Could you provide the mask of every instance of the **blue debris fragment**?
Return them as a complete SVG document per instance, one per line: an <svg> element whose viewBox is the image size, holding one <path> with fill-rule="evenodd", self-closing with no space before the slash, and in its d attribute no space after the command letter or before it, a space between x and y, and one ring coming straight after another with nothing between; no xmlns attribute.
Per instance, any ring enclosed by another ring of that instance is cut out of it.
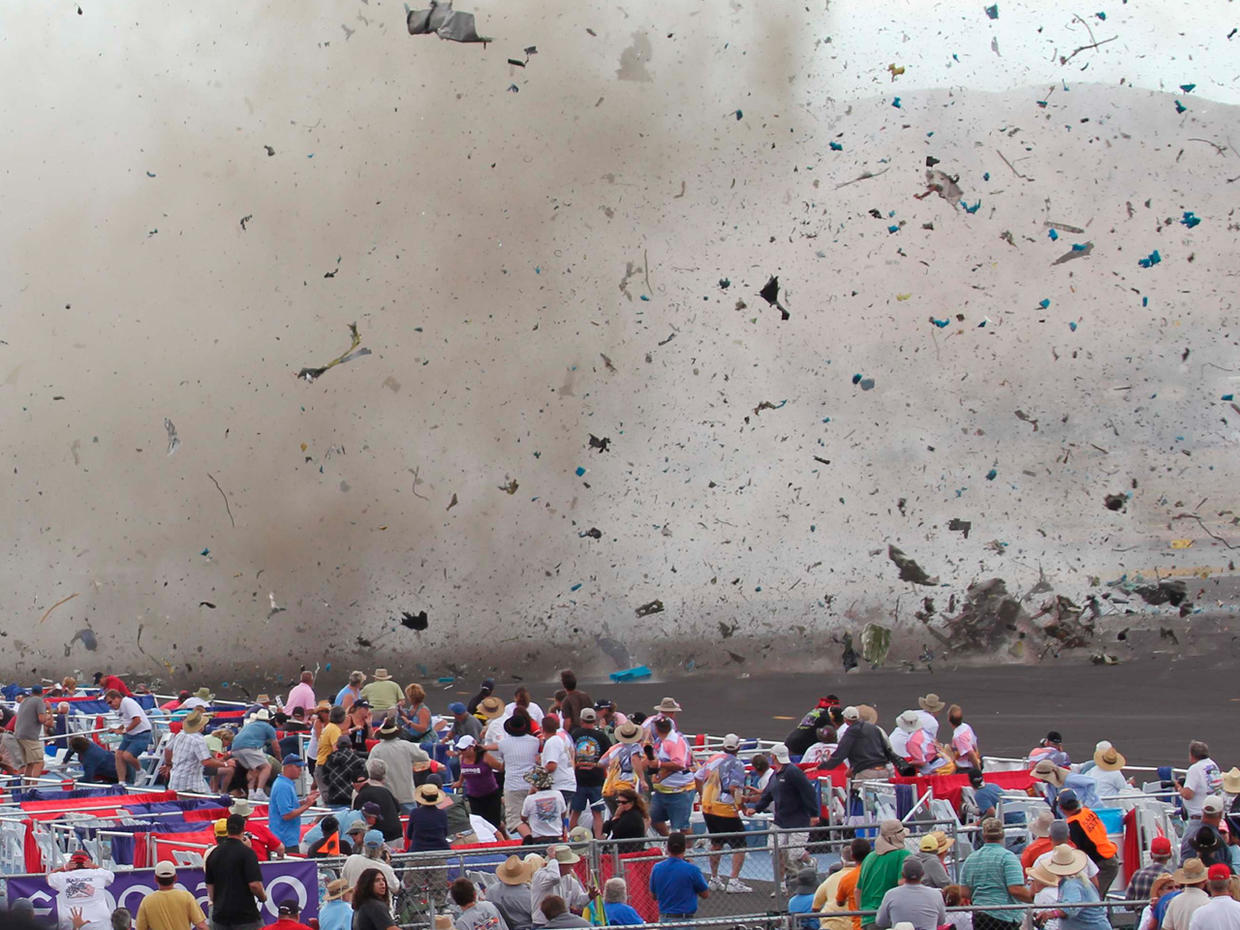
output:
<svg viewBox="0 0 1240 930"><path fill-rule="evenodd" d="M742 120L743 116L743 112L740 108L735 111L735 117L737 121Z"/></svg>
<svg viewBox="0 0 1240 930"><path fill-rule="evenodd" d="M1050 306L1051 302L1049 298L1043 298L1038 304L1041 309L1046 309Z"/></svg>
<svg viewBox="0 0 1240 930"><path fill-rule="evenodd" d="M990 173L988 172L984 172L983 176L983 180L988 182L990 179Z"/></svg>
<svg viewBox="0 0 1240 930"><path fill-rule="evenodd" d="M1221 400L1225 401L1230 402L1234 400L1234 394L1226 394L1221 396Z"/></svg>
<svg viewBox="0 0 1240 930"><path fill-rule="evenodd" d="M1148 297L1142 296L1142 308L1148 307L1149 301Z"/></svg>
<svg viewBox="0 0 1240 930"><path fill-rule="evenodd" d="M1057 241L1059 237L1058 232L1054 228L1050 228L1048 235L1052 241Z"/></svg>
<svg viewBox="0 0 1240 930"><path fill-rule="evenodd" d="M205 557L210 555L210 549L205 547L201 550L200 555Z"/></svg>
<svg viewBox="0 0 1240 930"><path fill-rule="evenodd" d="M1156 248L1149 256L1138 260L1138 264L1144 268L1149 268L1161 262L1161 257L1159 252Z"/></svg>
<svg viewBox="0 0 1240 930"><path fill-rule="evenodd" d="M835 151L842 151L843 149L842 144L834 141L830 141L829 146L830 150Z"/></svg>
<svg viewBox="0 0 1240 930"><path fill-rule="evenodd" d="M893 98L891 105L896 108L901 108L902 106L901 97L897 96Z"/></svg>
<svg viewBox="0 0 1240 930"><path fill-rule="evenodd" d="M1072 246L1072 251L1076 252L1080 252L1085 251L1089 248L1089 243L1074 243Z"/></svg>
<svg viewBox="0 0 1240 930"><path fill-rule="evenodd" d="M991 481L995 480L997 476L997 469L991 468L986 475L986 480Z"/></svg>
<svg viewBox="0 0 1240 930"><path fill-rule="evenodd" d="M651 669L643 665L641 665L610 673L609 677L612 681L617 683L640 680L652 677Z"/></svg>
<svg viewBox="0 0 1240 930"><path fill-rule="evenodd" d="M1196 216L1193 211L1185 211L1181 220L1181 224L1189 228L1193 228L1201 222L1200 218Z"/></svg>
<svg viewBox="0 0 1240 930"><path fill-rule="evenodd" d="M991 5L984 8L985 12L989 19L994 20L998 18L999 14L998 3Z"/></svg>
<svg viewBox="0 0 1240 930"><path fill-rule="evenodd" d="M583 585L583 583L576 583L570 587L570 591L574 592L579 590Z"/></svg>
<svg viewBox="0 0 1240 930"><path fill-rule="evenodd" d="M1188 109L1178 100L1175 101L1175 106L1177 114L1183 114Z"/></svg>
<svg viewBox="0 0 1240 930"><path fill-rule="evenodd" d="M1094 14L1100 21L1105 21L1107 17L1107 13L1100 11Z"/></svg>
<svg viewBox="0 0 1240 930"><path fill-rule="evenodd" d="M586 469L584 467L578 466L575 472L578 477L582 477L586 473Z"/></svg>
<svg viewBox="0 0 1240 930"><path fill-rule="evenodd" d="M968 214L976 214L980 208L981 204L980 198L975 204L969 205L965 202L961 200L961 205Z"/></svg>
<svg viewBox="0 0 1240 930"><path fill-rule="evenodd" d="M930 316L930 321L936 328L946 328L950 323L950 319L948 318L940 320Z"/></svg>
<svg viewBox="0 0 1240 930"><path fill-rule="evenodd" d="M1195 90L1196 84L1194 83L1189 83L1180 85L1180 89L1187 94L1192 92Z"/></svg>
<svg viewBox="0 0 1240 930"><path fill-rule="evenodd" d="M649 302L650 298L648 295L644 294L640 296L640 300L644 302Z"/></svg>
<svg viewBox="0 0 1240 930"><path fill-rule="evenodd" d="M1074 332L1077 330L1078 326L1077 322L1073 321L1069 321L1069 326L1070 330Z"/></svg>
<svg viewBox="0 0 1240 930"><path fill-rule="evenodd" d="M852 383L855 385L859 384L863 376L859 373L855 373L852 377Z"/></svg>
<svg viewBox="0 0 1240 930"><path fill-rule="evenodd" d="M155 178L156 174L150 171L146 171L146 173L147 177L151 178Z"/></svg>
<svg viewBox="0 0 1240 930"><path fill-rule="evenodd" d="M887 229L889 233L895 233L899 231L900 227L894 224L888 226Z"/></svg>

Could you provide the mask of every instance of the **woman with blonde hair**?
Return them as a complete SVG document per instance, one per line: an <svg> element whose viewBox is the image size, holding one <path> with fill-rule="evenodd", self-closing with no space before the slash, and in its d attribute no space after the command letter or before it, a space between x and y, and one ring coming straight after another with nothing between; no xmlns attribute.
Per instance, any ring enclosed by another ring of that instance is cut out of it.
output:
<svg viewBox="0 0 1240 930"><path fill-rule="evenodd" d="M425 704L426 692L419 683L411 683L405 687L405 699L398 704L396 708L399 723L405 738L420 744L431 732L431 711Z"/></svg>

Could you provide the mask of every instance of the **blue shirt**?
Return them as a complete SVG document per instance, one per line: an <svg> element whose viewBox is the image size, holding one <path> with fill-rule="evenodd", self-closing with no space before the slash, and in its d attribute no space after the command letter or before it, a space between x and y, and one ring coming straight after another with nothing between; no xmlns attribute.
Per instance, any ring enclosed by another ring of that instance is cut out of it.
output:
<svg viewBox="0 0 1240 930"><path fill-rule="evenodd" d="M295 810L300 806L293 780L281 774L272 785L269 803L269 829L290 850L299 848L300 830L301 821L299 816L286 820L282 816Z"/></svg>
<svg viewBox="0 0 1240 930"><path fill-rule="evenodd" d="M617 902L604 902L604 909L607 925L638 925L646 923L639 913L627 903ZM329 929L321 926L321 930Z"/></svg>
<svg viewBox="0 0 1240 930"><path fill-rule="evenodd" d="M267 721L254 720L244 726L237 734L232 743L232 749L265 749L276 737L276 730Z"/></svg>
<svg viewBox="0 0 1240 930"><path fill-rule="evenodd" d="M335 697L334 704L343 706L345 696L352 694L355 700L359 698L359 693L355 691L349 686L347 685L342 687Z"/></svg>
<svg viewBox="0 0 1240 930"><path fill-rule="evenodd" d="M979 810L983 815L988 810L996 807L999 799L1003 793L1003 789L992 783L985 783L981 788L975 789L974 795Z"/></svg>
<svg viewBox="0 0 1240 930"><path fill-rule="evenodd" d="M1161 927L1165 915L1171 901L1181 893L1178 889L1165 894L1154 904L1153 913L1157 926Z"/></svg>
<svg viewBox="0 0 1240 930"><path fill-rule="evenodd" d="M1109 930L1111 925L1105 908L1071 908L1074 903L1101 901L1099 895L1091 882L1077 876L1061 881L1059 888L1059 904L1066 914L1059 922L1060 930Z"/></svg>
<svg viewBox="0 0 1240 930"><path fill-rule="evenodd" d="M811 913L814 896L813 894L798 894L790 897L787 908L789 914L804 914ZM804 930L819 930L820 923L816 918L794 921L794 927L806 928Z"/></svg>
<svg viewBox="0 0 1240 930"><path fill-rule="evenodd" d="M698 893L708 891L708 886L699 867L681 858L669 856L652 868L649 882L650 888L658 903L660 914L695 914L698 906Z"/></svg>
<svg viewBox="0 0 1240 930"><path fill-rule="evenodd" d="M83 780L89 782L97 781L97 777L99 773L115 775L115 754L90 741L86 752L78 756L83 769Z"/></svg>
<svg viewBox="0 0 1240 930"><path fill-rule="evenodd" d="M352 907L344 901L338 899L326 903L320 907L318 920L320 930L351 930L353 914Z"/></svg>

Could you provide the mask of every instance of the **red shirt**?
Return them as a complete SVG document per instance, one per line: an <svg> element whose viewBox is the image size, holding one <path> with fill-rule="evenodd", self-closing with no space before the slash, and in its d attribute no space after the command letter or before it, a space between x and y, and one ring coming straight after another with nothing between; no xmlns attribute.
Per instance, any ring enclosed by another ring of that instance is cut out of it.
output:
<svg viewBox="0 0 1240 930"><path fill-rule="evenodd" d="M99 687L106 693L107 690L116 690L124 696L133 697L132 693L123 680L114 675L108 675L101 680Z"/></svg>
<svg viewBox="0 0 1240 930"><path fill-rule="evenodd" d="M282 846L282 841L271 832L267 825L258 820L249 820L246 825L246 831L249 835L251 840L251 846L259 861L269 861L272 852Z"/></svg>
<svg viewBox="0 0 1240 930"><path fill-rule="evenodd" d="M268 926L274 930L312 930L308 926L289 917L280 917L277 921Z"/></svg>

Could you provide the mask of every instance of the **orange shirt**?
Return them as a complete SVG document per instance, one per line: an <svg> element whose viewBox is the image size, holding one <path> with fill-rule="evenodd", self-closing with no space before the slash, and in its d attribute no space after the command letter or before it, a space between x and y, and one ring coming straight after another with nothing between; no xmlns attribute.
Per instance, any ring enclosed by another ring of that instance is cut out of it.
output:
<svg viewBox="0 0 1240 930"><path fill-rule="evenodd" d="M1095 812L1089 808L1083 807L1065 818L1070 825L1075 824L1081 829L1092 843L1101 859L1111 858L1118 854L1118 850L1115 844L1109 840L1105 826Z"/></svg>
<svg viewBox="0 0 1240 930"><path fill-rule="evenodd" d="M1021 855L1021 861L1022 867L1026 870L1032 867L1037 857L1044 853L1052 850L1054 846L1053 842L1047 837L1040 837L1033 840L1024 850Z"/></svg>
<svg viewBox="0 0 1240 930"><path fill-rule="evenodd" d="M837 887L836 900L837 905L847 904L847 910L859 910L858 880L860 875L861 866L857 865L845 874ZM861 930L862 920L860 916L852 918L854 930Z"/></svg>

